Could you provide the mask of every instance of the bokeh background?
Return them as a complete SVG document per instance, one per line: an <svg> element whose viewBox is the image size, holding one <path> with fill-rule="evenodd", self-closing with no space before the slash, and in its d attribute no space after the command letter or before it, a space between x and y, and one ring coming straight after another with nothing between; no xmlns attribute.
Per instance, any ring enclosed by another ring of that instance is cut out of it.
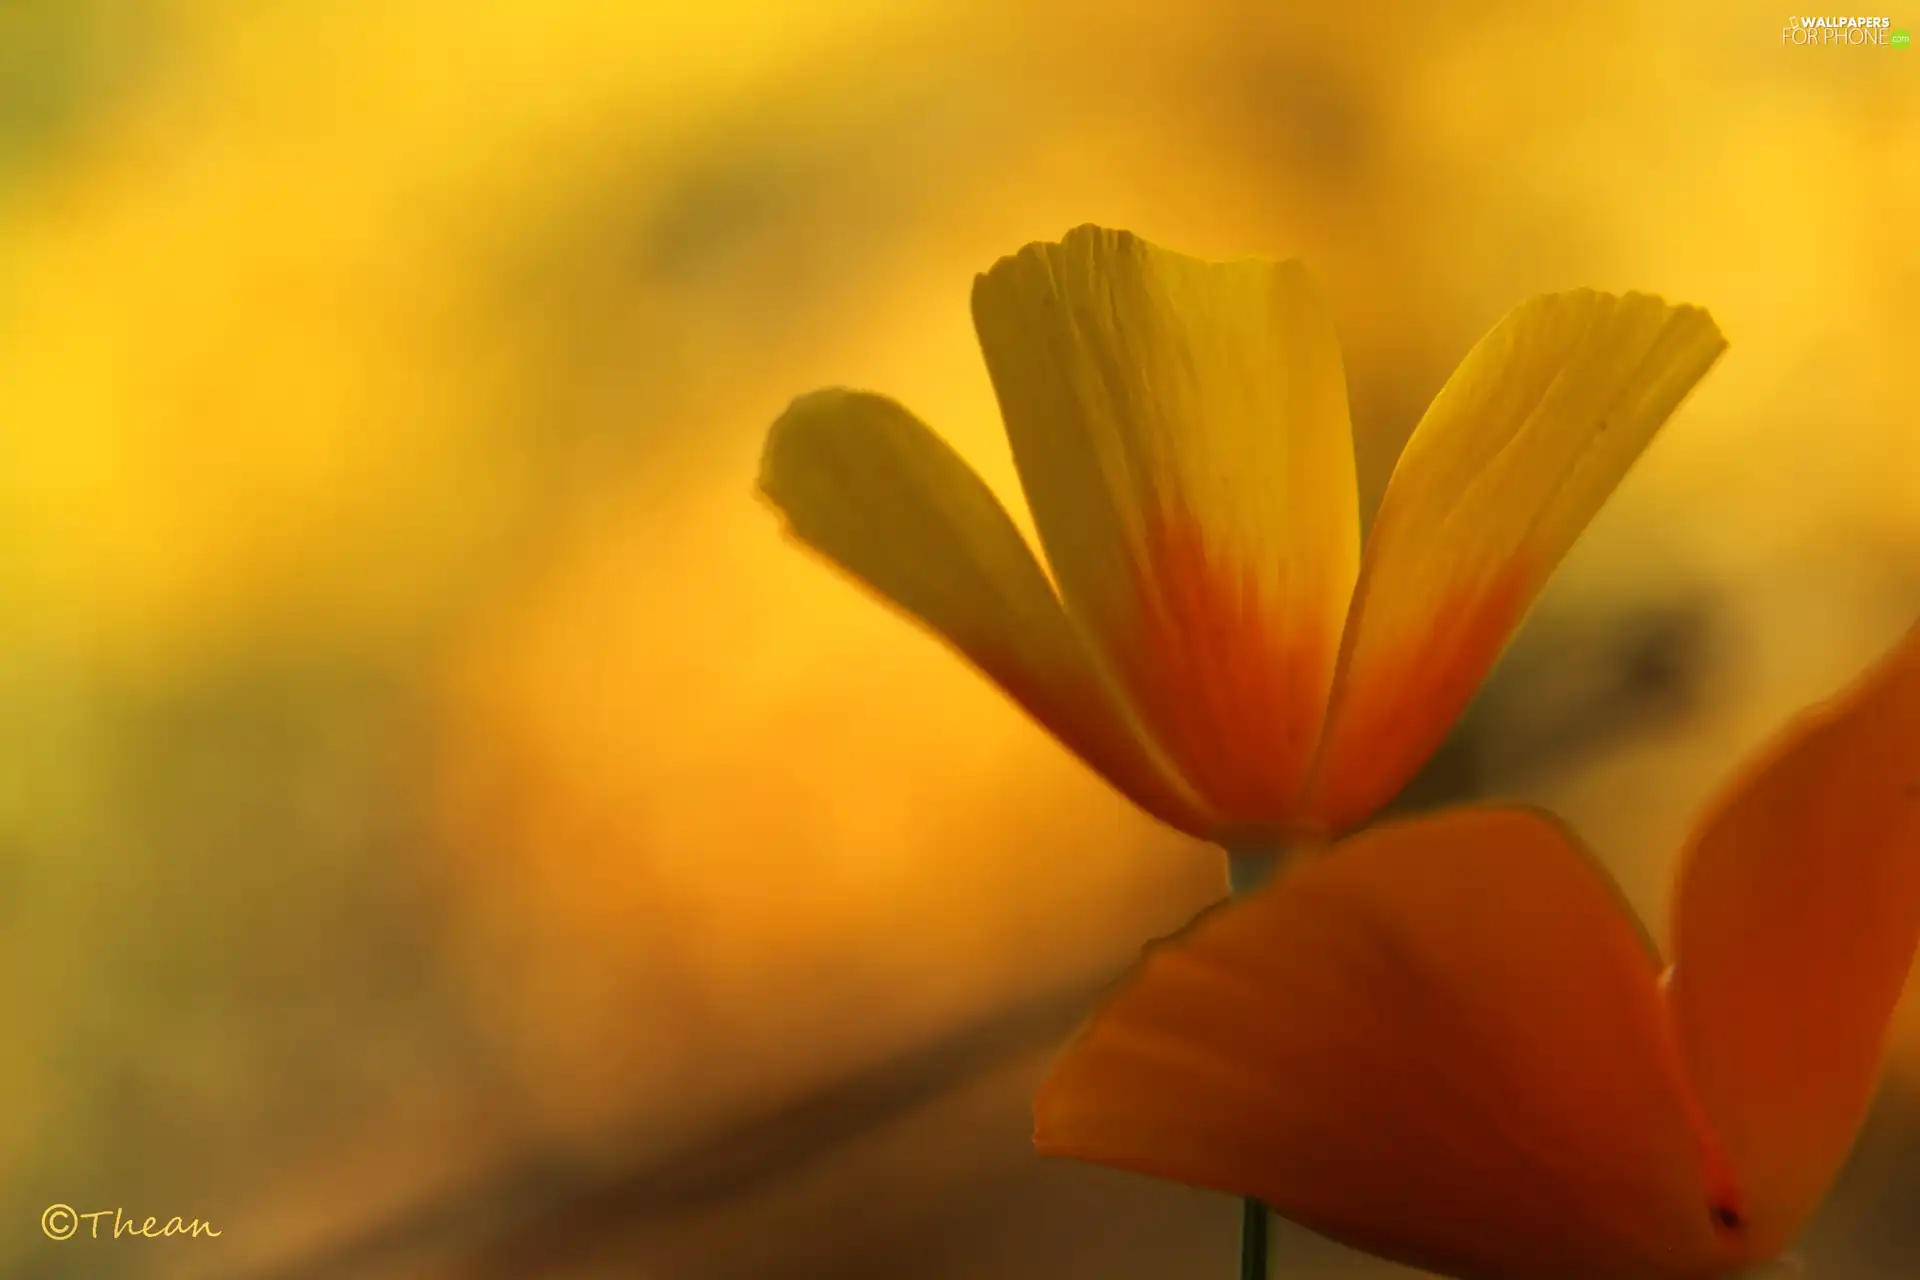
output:
<svg viewBox="0 0 1920 1280"><path fill-rule="evenodd" d="M1306 257L1343 329L1368 500L1427 400L1476 336L1524 296L1577 285L1651 290L1711 307L1733 348L1595 524L1415 800L1513 794L1563 811L1657 920L1674 849L1699 801L1790 710L1833 689L1920 614L1920 450L1911 395L1920 329L1920 53L1781 46L1786 12L1755 3L1606 0L1594 5L963 0L539 0L5 0L0 5L0 1275L58 1277L1202 1277L1231 1274L1237 1207L1220 1198L1031 1157L1025 1097L1094 990L1220 891L1218 861L1132 812L943 650L785 543L750 491L762 432L793 394L831 383L887 390L945 432L1008 495L1017 491L966 315L970 276L1019 244L1100 220L1197 254ZM1920 1016L1910 1017L1857 1160L1805 1246L1809 1277L1860 1280L1920 1271ZM36 1224L49 1203L213 1220L219 1241L49 1242ZM1278 1276L1406 1275L1283 1231Z"/></svg>

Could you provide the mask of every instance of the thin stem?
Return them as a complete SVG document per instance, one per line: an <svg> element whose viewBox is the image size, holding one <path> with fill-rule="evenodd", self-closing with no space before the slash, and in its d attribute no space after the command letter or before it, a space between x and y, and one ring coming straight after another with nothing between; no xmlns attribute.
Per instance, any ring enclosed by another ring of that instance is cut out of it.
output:
<svg viewBox="0 0 1920 1280"><path fill-rule="evenodd" d="M1273 850L1251 849L1228 850L1230 893L1237 897L1257 889L1270 879L1281 856Z"/></svg>
<svg viewBox="0 0 1920 1280"><path fill-rule="evenodd" d="M1240 1280L1267 1280L1269 1257L1268 1241L1269 1229L1269 1211L1265 1204L1255 1199L1245 1199L1243 1203L1241 1242Z"/></svg>
<svg viewBox="0 0 1920 1280"><path fill-rule="evenodd" d="M1269 1272L1269 1209L1258 1199L1246 1198L1242 1205L1240 1280L1267 1280ZM1257 889L1270 878L1283 854L1277 849L1240 847L1228 849L1231 893L1237 897Z"/></svg>

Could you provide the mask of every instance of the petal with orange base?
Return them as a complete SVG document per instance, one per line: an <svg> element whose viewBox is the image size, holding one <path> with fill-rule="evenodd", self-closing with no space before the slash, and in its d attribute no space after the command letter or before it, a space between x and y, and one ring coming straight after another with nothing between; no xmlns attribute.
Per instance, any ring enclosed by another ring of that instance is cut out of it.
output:
<svg viewBox="0 0 1920 1280"><path fill-rule="evenodd" d="M1443 741L1546 580L1665 420L1723 351L1726 343L1706 312L1644 295L1613 296L1585 290L1536 298L1513 311L1472 350L1424 415L1395 468L1365 548L1308 808L1330 831L1348 830L1391 800Z"/></svg>
<svg viewBox="0 0 1920 1280"><path fill-rule="evenodd" d="M1111 784L1157 818L1190 834L1204 835L1216 822L1157 761L1147 740L1132 727L1125 704L1107 688L1023 537L985 483L952 449L896 402L867 393L831 389L799 398L775 423L766 442L759 484L762 492L785 517L792 534L945 639Z"/></svg>
<svg viewBox="0 0 1920 1280"><path fill-rule="evenodd" d="M1674 1006L1699 1096L1748 1192L1754 1245L1767 1255L1787 1244L1819 1202L1847 1155L1877 1083L1889 1022L1920 939L1920 633L1918 629L1836 702L1803 714L1711 810L1683 855L1674 905Z"/></svg>
<svg viewBox="0 0 1920 1280"><path fill-rule="evenodd" d="M1707 1275L1728 1247L1713 1225L1714 1206L1737 1202L1696 1120L1649 945L1612 885L1556 823L1528 810L1462 809L1366 830L1323 856L1288 867L1272 885L1218 909L1149 956L1057 1064L1035 1103L1039 1150L1263 1200L1299 1223L1381 1256L1448 1274L1520 1280Z"/></svg>
<svg viewBox="0 0 1920 1280"><path fill-rule="evenodd" d="M1127 233L1082 226L1056 244L1032 244L978 278L972 299L976 326L1038 532L1069 612L1090 636L1161 746L1230 830L1286 826L1318 736L1344 612L1358 560L1358 514L1345 378L1331 321L1300 264L1252 260L1216 265L1159 249Z"/></svg>

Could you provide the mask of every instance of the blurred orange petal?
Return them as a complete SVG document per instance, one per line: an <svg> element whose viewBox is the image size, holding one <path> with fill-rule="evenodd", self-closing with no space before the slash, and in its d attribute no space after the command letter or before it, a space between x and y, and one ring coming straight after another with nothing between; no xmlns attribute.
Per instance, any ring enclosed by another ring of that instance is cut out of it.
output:
<svg viewBox="0 0 1920 1280"><path fill-rule="evenodd" d="M1877 1083L1889 1022L1920 939L1920 630L1915 631L1844 695L1794 722L1704 817L1683 857L1674 909L1675 972L1672 995L1686 1053L1705 1108L1749 1194L1755 1256L1767 1256L1789 1242L1824 1194L1851 1147Z"/></svg>
<svg viewBox="0 0 1920 1280"><path fill-rule="evenodd" d="M1198 836L1214 822L1155 761L1143 738L1130 727L1125 702L1109 693L1026 542L989 488L954 451L900 405L877 395L832 389L798 398L769 431L759 488L785 517L792 534L946 639L1066 745L1122 792L1167 824Z"/></svg>
<svg viewBox="0 0 1920 1280"><path fill-rule="evenodd" d="M1284 825L1294 806L1318 736L1345 607L1358 562L1358 513L1346 388L1337 337L1318 294L1301 265L1252 259L1216 265L1157 248L1128 233L1082 226L1056 244L1030 244L977 279L973 301L976 326L1037 528L1066 605L1100 649L1155 738L1228 828Z"/></svg>
<svg viewBox="0 0 1920 1280"><path fill-rule="evenodd" d="M1393 798L1441 743L1552 571L1656 432L1726 347L1706 312L1639 294L1616 296L1584 290L1535 298L1510 313L1472 350L1435 399L1402 453L1367 541L1307 810L1331 831L1351 829Z"/></svg>
<svg viewBox="0 0 1920 1280"><path fill-rule="evenodd" d="M1173 942L1156 948L1052 1071L1035 1104L1039 1150L1257 1198L1313 1229L1395 1260L1452 1273L1499 1278L1705 1275L1723 1256L1711 1213L1729 1194L1689 1096L1651 948L1610 882L1557 824L1530 811L1465 809L1372 829L1285 871L1273 885L1210 914Z"/></svg>

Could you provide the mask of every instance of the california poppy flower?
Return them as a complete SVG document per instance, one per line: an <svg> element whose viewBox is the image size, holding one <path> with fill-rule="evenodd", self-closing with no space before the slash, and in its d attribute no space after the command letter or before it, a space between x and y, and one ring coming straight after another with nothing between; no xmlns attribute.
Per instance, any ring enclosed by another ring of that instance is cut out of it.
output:
<svg viewBox="0 0 1920 1280"><path fill-rule="evenodd" d="M1384 1257L1472 1280L1670 1280L1715 1276L1771 1259L1799 1233L1846 1157L1875 1088L1887 1027L1920 938L1920 630L1839 699L1800 718L1706 810L1681 854L1672 907L1672 968L1666 971L1615 887L1561 825L1525 809L1463 808L1373 828L1284 868L1271 884L1203 917L1178 939L1155 948L1052 1071L1035 1103L1039 1149L1260 1199L1301 1224Z"/></svg>
<svg viewBox="0 0 1920 1280"><path fill-rule="evenodd" d="M1051 577L986 485L946 444L898 403L870 393L830 389L797 399L769 432L760 484L796 536L946 639L1071 750L1142 808L1181 831L1239 850L1315 843L1361 824L1399 791L1441 742L1554 567L1656 431L1726 345L1706 313L1643 295L1583 291L1539 297L1510 313L1471 352L1432 403L1402 453L1363 550L1345 376L1330 317L1300 264L1252 260L1214 265L1155 247L1128 233L1087 226L1001 260L974 282L973 319Z"/></svg>

